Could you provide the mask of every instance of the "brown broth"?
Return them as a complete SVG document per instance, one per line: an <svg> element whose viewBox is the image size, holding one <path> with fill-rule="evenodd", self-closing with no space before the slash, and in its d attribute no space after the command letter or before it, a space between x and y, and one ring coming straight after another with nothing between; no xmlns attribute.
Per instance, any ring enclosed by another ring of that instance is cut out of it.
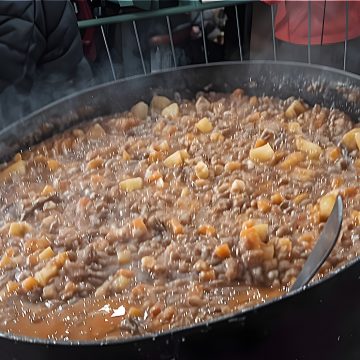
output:
<svg viewBox="0 0 360 360"><path fill-rule="evenodd" d="M103 299L89 298L80 300L76 303L71 305L66 305L49 310L35 304L24 303L15 299L12 302L13 307L12 309L15 319L4 321L0 318L0 331L11 334L45 339L58 340L70 340L81 341L113 339L118 338L120 333L119 325L122 320L126 318L129 308L129 304L125 301L114 297L107 299ZM241 292L227 302L231 312L265 302L269 300L280 296L285 292L278 289L244 287L241 288ZM168 324L159 324L147 330L151 333L156 333L169 329Z"/></svg>

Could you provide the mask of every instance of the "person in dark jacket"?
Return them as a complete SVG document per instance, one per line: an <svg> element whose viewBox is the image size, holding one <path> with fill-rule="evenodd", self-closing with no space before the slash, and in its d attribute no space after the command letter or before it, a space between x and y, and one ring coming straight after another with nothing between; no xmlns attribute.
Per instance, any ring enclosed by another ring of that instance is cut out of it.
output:
<svg viewBox="0 0 360 360"><path fill-rule="evenodd" d="M11 121L24 115L47 103L82 87L82 80L91 78L91 70L83 55L82 45L75 14L72 4L65 0L20 0L15 1L0 1L0 103L3 120L1 126L7 125Z"/></svg>

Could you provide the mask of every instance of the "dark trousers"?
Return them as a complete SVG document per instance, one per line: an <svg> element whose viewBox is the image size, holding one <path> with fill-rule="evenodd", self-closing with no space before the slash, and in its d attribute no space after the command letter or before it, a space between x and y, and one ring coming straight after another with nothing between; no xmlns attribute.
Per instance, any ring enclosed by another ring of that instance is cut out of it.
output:
<svg viewBox="0 0 360 360"><path fill-rule="evenodd" d="M239 60L239 50L238 31L236 21L236 14L234 6L230 6L225 8L225 12L228 18L225 26L224 37L224 60ZM252 23L253 3L244 3L246 4L237 5L240 35L242 50L243 60L248 60L250 56L250 45L251 37Z"/></svg>
<svg viewBox="0 0 360 360"><path fill-rule="evenodd" d="M320 45L312 45L310 49L311 64L318 64L332 67L340 69L343 69L344 63L344 43L336 43L338 44ZM276 41L277 56L277 60L282 61L291 61L308 62L308 47L305 45L296 45L279 40ZM348 41L347 46L346 67L346 71L352 72L360 75L360 38L356 38Z"/></svg>

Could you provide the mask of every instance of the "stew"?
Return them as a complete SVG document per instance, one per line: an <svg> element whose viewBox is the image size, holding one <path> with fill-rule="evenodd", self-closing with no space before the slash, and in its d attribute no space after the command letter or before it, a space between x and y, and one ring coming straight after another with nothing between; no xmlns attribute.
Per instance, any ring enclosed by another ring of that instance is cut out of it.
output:
<svg viewBox="0 0 360 360"><path fill-rule="evenodd" d="M333 207L337 193L344 199L343 234L318 274L319 278L357 256L360 249L360 198L358 183L360 171L360 131L343 112L316 105L312 107L295 98L248 97L240 88L229 94L198 94L196 99L172 101L162 96L154 96L150 105L140 102L127 112L96 120L60 134L17 155L0 169L0 296L1 300L0 331L50 339L81 340L118 338L157 332L205 321L280 295L291 285L300 271Z"/></svg>

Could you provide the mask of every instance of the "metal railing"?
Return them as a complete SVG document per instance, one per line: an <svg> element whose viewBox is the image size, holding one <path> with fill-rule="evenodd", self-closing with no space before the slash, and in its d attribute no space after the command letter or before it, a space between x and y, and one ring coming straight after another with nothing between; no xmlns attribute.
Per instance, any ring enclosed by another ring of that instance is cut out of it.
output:
<svg viewBox="0 0 360 360"><path fill-rule="evenodd" d="M170 41L170 46L172 54L173 64L176 69L177 65L170 16L193 12L200 13L201 28L202 34L205 64L209 62L208 53L205 35L205 29L203 12L208 10L233 6L235 10L237 32L239 56L240 61L243 61L243 47L241 41L241 35L238 10L237 5L249 3L254 1L245 1L233 0L231 1L213 1L202 3L199 1L195 1L191 4L174 7L132 13L128 13L79 21L78 25L80 29L85 29L91 27L100 27L102 38L104 43L112 74L113 79L116 80L117 78L108 43L103 26L125 23L125 22L132 23L133 30L137 45L142 67L143 73L147 74L144 57L144 53L142 48L137 26L137 22L142 20L162 17L166 19L168 33ZM276 9L277 5L271 5L271 10L272 44L273 58L276 62L278 60L277 45L277 40L275 34L275 23ZM348 54L348 38L349 16L349 1L346 0L346 31L344 45L343 68L346 71L347 58ZM312 27L311 20L311 1L308 1L308 32L307 55L307 63L312 64L311 51L311 31ZM111 0L116 3L119 0Z"/></svg>

